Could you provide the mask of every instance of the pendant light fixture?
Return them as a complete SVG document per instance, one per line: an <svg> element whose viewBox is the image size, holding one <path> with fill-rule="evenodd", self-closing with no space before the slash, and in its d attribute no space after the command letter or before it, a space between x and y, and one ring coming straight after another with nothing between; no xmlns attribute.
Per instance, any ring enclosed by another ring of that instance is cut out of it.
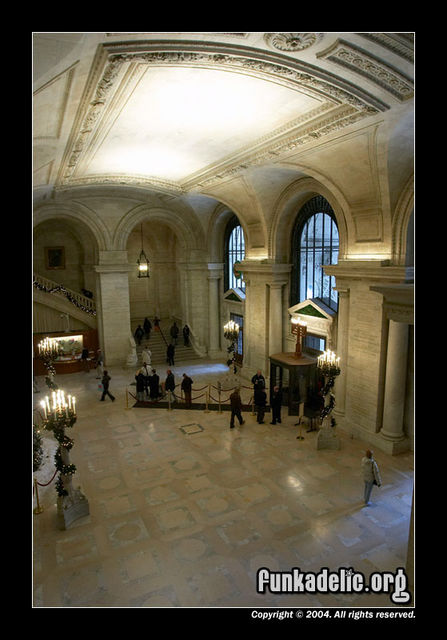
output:
<svg viewBox="0 0 447 640"><path fill-rule="evenodd" d="M138 267L138 278L150 278L149 267L149 262L145 254L143 246L143 226L141 223L141 250L139 258L137 261Z"/></svg>

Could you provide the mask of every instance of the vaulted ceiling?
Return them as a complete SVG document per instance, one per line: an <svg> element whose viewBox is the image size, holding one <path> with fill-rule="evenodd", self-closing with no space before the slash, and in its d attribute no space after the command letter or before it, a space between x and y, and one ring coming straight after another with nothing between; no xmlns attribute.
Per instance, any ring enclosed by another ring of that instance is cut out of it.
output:
<svg viewBox="0 0 447 640"><path fill-rule="evenodd" d="M208 33L33 33L33 104L34 182L36 200L47 197L55 189L61 190L83 185L130 185L175 194L204 193L221 178L256 167L272 180L287 169L282 160L289 152L314 148L341 131L378 117L390 119L389 149L399 160L403 147L411 149L413 129L413 33Z"/></svg>

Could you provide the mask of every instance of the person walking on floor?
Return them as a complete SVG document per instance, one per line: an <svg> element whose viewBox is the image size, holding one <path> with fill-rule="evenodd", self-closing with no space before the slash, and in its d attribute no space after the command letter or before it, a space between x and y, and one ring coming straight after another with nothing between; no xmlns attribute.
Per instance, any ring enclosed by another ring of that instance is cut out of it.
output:
<svg viewBox="0 0 447 640"><path fill-rule="evenodd" d="M104 372L102 380L103 391L101 399L101 401L105 401L105 396L108 395L111 399L114 402L115 398L109 391L109 385L111 378L108 374L108 371L104 370Z"/></svg>
<svg viewBox="0 0 447 640"><path fill-rule="evenodd" d="M146 397L148 398L149 396L149 381L151 374L151 372L148 367L147 363L143 363L141 370L140 370L143 376L144 380L144 392Z"/></svg>
<svg viewBox="0 0 447 640"><path fill-rule="evenodd" d="M254 393L254 402L256 407L257 413L257 421L260 425L264 423L264 419L266 404L267 397L263 387L259 386Z"/></svg>
<svg viewBox="0 0 447 640"><path fill-rule="evenodd" d="M139 369L135 375L136 383L136 390L137 400L141 402L145 400L146 383L145 376L143 370Z"/></svg>
<svg viewBox="0 0 447 640"><path fill-rule="evenodd" d="M185 398L185 403L187 407L191 406L192 399L191 397L193 380L188 376L184 373L183 375L183 379L181 385L181 389L183 390Z"/></svg>
<svg viewBox="0 0 447 640"><path fill-rule="evenodd" d="M167 376L165 382L165 391L168 395L168 399L171 403L175 402L175 397L174 393L175 385L175 379L173 374L171 370L169 368L167 371Z"/></svg>
<svg viewBox="0 0 447 640"><path fill-rule="evenodd" d="M273 390L271 401L272 416L272 420L270 424L275 425L277 422L281 424L281 413L282 397L282 393L279 388L279 386L275 386Z"/></svg>
<svg viewBox="0 0 447 640"><path fill-rule="evenodd" d="M230 396L231 409L230 428L233 429L234 427L234 420L237 416L240 425L243 425L245 422L242 417L241 413L242 407L242 402L241 397L239 392L239 388L236 388Z"/></svg>
<svg viewBox="0 0 447 640"><path fill-rule="evenodd" d="M174 366L175 347L174 346L172 343L170 343L167 348L167 361L170 366Z"/></svg>
<svg viewBox="0 0 447 640"><path fill-rule="evenodd" d="M103 375L104 370L103 366L104 360L101 349L97 349L96 360L96 379L101 379Z"/></svg>
<svg viewBox="0 0 447 640"><path fill-rule="evenodd" d="M380 487L382 483L379 469L377 463L374 459L372 450L367 449L365 455L362 459L361 463L364 482L364 502L366 506L371 504L370 502L370 498L373 486L375 484Z"/></svg>

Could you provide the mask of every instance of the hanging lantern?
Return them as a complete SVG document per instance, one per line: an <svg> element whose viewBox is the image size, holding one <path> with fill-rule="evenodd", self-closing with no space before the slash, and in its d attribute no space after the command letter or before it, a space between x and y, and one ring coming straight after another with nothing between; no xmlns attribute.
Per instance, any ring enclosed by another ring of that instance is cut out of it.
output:
<svg viewBox="0 0 447 640"><path fill-rule="evenodd" d="M149 261L145 254L143 246L143 226L141 223L141 250L139 258L137 261L138 267L138 278L150 278Z"/></svg>

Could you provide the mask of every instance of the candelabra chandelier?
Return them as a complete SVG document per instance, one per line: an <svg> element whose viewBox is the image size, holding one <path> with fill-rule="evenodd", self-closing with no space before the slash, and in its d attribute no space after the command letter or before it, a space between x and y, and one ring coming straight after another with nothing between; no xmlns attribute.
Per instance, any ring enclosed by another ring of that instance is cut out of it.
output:
<svg viewBox="0 0 447 640"><path fill-rule="evenodd" d="M76 466L69 461L68 453L73 446L74 442L71 438L66 435L65 429L73 427L76 421L76 397L68 395L66 400L64 391L58 389L56 393L53 390L51 404L48 396L40 403L44 413L43 426L45 430L52 431L59 445L55 455L55 465L60 474L56 486L58 496L67 496L72 493L71 480L71 476L76 472Z"/></svg>
<svg viewBox="0 0 447 640"><path fill-rule="evenodd" d="M329 402L324 406L320 415L320 419L321 423L332 411L335 405L335 396L331 391L335 384L335 378L340 374L341 370L339 365L340 361L340 357L337 357L335 353L328 350L318 357L317 367L325 379L325 384L322 390L322 394L324 398L329 394Z"/></svg>
<svg viewBox="0 0 447 640"><path fill-rule="evenodd" d="M53 379L56 372L54 365L54 360L60 355L61 351L58 341L53 338L48 338L48 337L41 341L38 345L39 356L43 361L43 363L48 373L46 380L47 384L50 388L57 389Z"/></svg>

